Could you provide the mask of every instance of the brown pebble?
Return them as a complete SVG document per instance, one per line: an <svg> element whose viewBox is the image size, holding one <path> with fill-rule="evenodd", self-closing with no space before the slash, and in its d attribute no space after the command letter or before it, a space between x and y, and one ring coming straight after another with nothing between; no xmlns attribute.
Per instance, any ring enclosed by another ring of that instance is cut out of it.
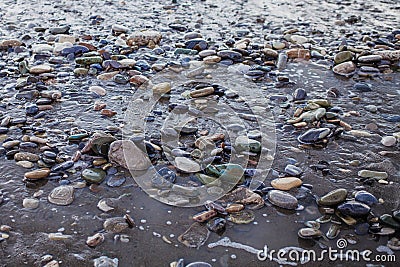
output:
<svg viewBox="0 0 400 267"><path fill-rule="evenodd" d="M27 179L33 179L31 180L41 179L47 177L50 173L50 169L46 168L42 168L44 169L39 169L25 173L24 177Z"/></svg>
<svg viewBox="0 0 400 267"><path fill-rule="evenodd" d="M116 115L117 113L118 112L108 109L102 109L100 114L108 117L112 117Z"/></svg>

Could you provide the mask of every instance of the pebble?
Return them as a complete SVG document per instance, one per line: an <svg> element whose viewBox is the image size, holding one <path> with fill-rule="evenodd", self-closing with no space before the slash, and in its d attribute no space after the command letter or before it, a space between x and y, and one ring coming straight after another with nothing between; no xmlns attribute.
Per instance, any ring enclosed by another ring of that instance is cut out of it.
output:
<svg viewBox="0 0 400 267"><path fill-rule="evenodd" d="M395 137L393 136L383 136L381 140L381 144L387 147L391 147L395 145L397 141Z"/></svg>
<svg viewBox="0 0 400 267"><path fill-rule="evenodd" d="M24 168L29 169L34 167L34 163L33 163L29 161L18 161L16 164Z"/></svg>
<svg viewBox="0 0 400 267"><path fill-rule="evenodd" d="M11 140L13 141L8 141L3 143L2 146L7 149L10 149L14 147L19 145L20 143L20 141L18 140Z"/></svg>
<svg viewBox="0 0 400 267"><path fill-rule="evenodd" d="M268 199L272 204L281 208L287 209L291 209L292 210L297 208L298 206L298 202L296 198L288 193L278 190L272 190L268 192Z"/></svg>
<svg viewBox="0 0 400 267"><path fill-rule="evenodd" d="M342 188L341 189L337 189L330 192L320 198L317 202L319 205L323 205L330 206L336 205L342 202L346 199L347 195L347 190Z"/></svg>
<svg viewBox="0 0 400 267"><path fill-rule="evenodd" d="M91 86L90 88L89 86L89 91L92 92L93 92L100 96L105 96L106 94L107 93L105 89L99 86Z"/></svg>
<svg viewBox="0 0 400 267"><path fill-rule="evenodd" d="M109 161L130 170L135 170L137 171L142 170L146 170L151 164L146 154L135 145L132 141L126 140L118 140L113 142L112 142L109 149L108 154Z"/></svg>
<svg viewBox="0 0 400 267"><path fill-rule="evenodd" d="M24 177L27 179L33 180L42 179L48 177L51 171L47 168L42 168L44 169L40 169L25 173Z"/></svg>
<svg viewBox="0 0 400 267"><path fill-rule="evenodd" d="M275 188L275 189L282 190L286 191L296 187L298 187L302 185L302 180L296 177L284 177L286 178L281 178L275 179L271 181L271 186Z"/></svg>
<svg viewBox="0 0 400 267"><path fill-rule="evenodd" d="M353 75L356 69L356 65L353 62L349 61L348 62L344 62L337 65L333 68L333 72L336 74L347 77L349 77Z"/></svg>
<svg viewBox="0 0 400 267"><path fill-rule="evenodd" d="M119 24L113 24L112 27L112 31L117 32L123 33L127 33L129 30L129 28Z"/></svg>
<svg viewBox="0 0 400 267"><path fill-rule="evenodd" d="M74 188L71 186L66 185L62 185L57 187L52 190L48 197L49 202L58 205L68 205L72 203L74 199Z"/></svg>
<svg viewBox="0 0 400 267"><path fill-rule="evenodd" d="M114 258L112 259L106 256L102 256L93 260L94 264L94 267L118 267L119 260L116 258Z"/></svg>
<svg viewBox="0 0 400 267"><path fill-rule="evenodd" d="M364 108L365 109L370 112L372 113L376 113L378 111L378 107L375 105L368 105L364 106Z"/></svg>
<svg viewBox="0 0 400 267"><path fill-rule="evenodd" d="M361 56L357 58L357 61L361 63L373 63L380 62L382 60L382 56L378 55L369 55L365 56Z"/></svg>
<svg viewBox="0 0 400 267"><path fill-rule="evenodd" d="M303 171L302 170L302 169L294 165L290 164L288 164L285 168L285 173L286 173L292 176L297 176L301 175Z"/></svg>
<svg viewBox="0 0 400 267"><path fill-rule="evenodd" d="M34 66L30 68L29 72L32 74L39 74L52 72L54 70L51 66L47 65L36 65L38 66Z"/></svg>
<svg viewBox="0 0 400 267"><path fill-rule="evenodd" d="M37 155L29 152L19 152L14 155L14 159L17 161L25 161L36 162L41 158Z"/></svg>
<svg viewBox="0 0 400 267"><path fill-rule="evenodd" d="M36 209L39 205L39 200L35 198L27 198L23 199L23 207L29 209Z"/></svg>
<svg viewBox="0 0 400 267"><path fill-rule="evenodd" d="M101 170L103 169L92 168L88 168L82 171L82 178L87 181L91 183L95 183L98 184L102 182L105 179L106 175L105 171Z"/></svg>
<svg viewBox="0 0 400 267"><path fill-rule="evenodd" d="M196 162L192 160L185 157L176 157L175 160L176 167L180 170L187 173L193 173L198 172L201 170L200 165Z"/></svg>
<svg viewBox="0 0 400 267"><path fill-rule="evenodd" d="M344 62L351 61L353 57L353 53L349 51L343 51L338 53L337 53L334 58L334 62L337 64L340 64Z"/></svg>
<svg viewBox="0 0 400 267"><path fill-rule="evenodd" d="M168 82L162 82L164 83L160 83L153 86L152 89L154 94L159 94L157 95L165 94L171 92L171 84Z"/></svg>
<svg viewBox="0 0 400 267"><path fill-rule="evenodd" d="M388 176L387 172L374 171L370 170L360 170L357 175L363 178L368 178L383 179L387 179L388 177Z"/></svg>

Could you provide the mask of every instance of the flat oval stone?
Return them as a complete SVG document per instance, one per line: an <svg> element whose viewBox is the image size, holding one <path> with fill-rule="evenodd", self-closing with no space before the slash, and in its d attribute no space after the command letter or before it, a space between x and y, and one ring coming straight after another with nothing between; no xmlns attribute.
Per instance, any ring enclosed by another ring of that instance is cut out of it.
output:
<svg viewBox="0 0 400 267"><path fill-rule="evenodd" d="M180 170L188 173L192 173L199 172L201 168L200 169L200 165L196 162L188 158L184 157L176 157L175 160L176 167Z"/></svg>
<svg viewBox="0 0 400 267"><path fill-rule="evenodd" d="M44 169L40 169L25 173L24 177L27 179L33 179L31 180L41 179L47 177L50 173L50 169L46 168L42 168Z"/></svg>
<svg viewBox="0 0 400 267"><path fill-rule="evenodd" d="M381 140L381 144L385 146L390 147L395 145L397 141L395 137L393 136L383 136Z"/></svg>
<svg viewBox="0 0 400 267"><path fill-rule="evenodd" d="M217 53L218 56L222 58L226 58L230 59L234 61L240 60L242 58L242 54L241 54L238 52L230 50L222 50Z"/></svg>
<svg viewBox="0 0 400 267"><path fill-rule="evenodd" d="M331 130L328 128L322 128L314 129L314 128L307 131L298 137L298 141L301 143L306 144L314 144L319 142L330 134Z"/></svg>
<svg viewBox="0 0 400 267"><path fill-rule="evenodd" d="M68 205L72 203L74 199L74 188L71 186L66 185L62 185L53 189L51 193L49 194L48 198L49 202L58 205Z"/></svg>
<svg viewBox="0 0 400 267"><path fill-rule="evenodd" d="M328 193L319 199L317 202L320 205L325 205L327 206L336 205L342 202L346 199L347 195L347 190L345 189L337 189Z"/></svg>
<svg viewBox="0 0 400 267"><path fill-rule="evenodd" d="M38 66L34 66L30 68L29 72L32 74L39 74L51 72L54 70L51 66L47 65L36 65Z"/></svg>
<svg viewBox="0 0 400 267"><path fill-rule="evenodd" d="M364 56L361 56L357 58L358 62L363 63L373 63L380 62L382 60L382 56L378 55L368 55Z"/></svg>
<svg viewBox="0 0 400 267"><path fill-rule="evenodd" d="M294 176L298 176L303 172L302 169L294 165L290 164L288 164L285 168L285 172L290 175Z"/></svg>
<svg viewBox="0 0 400 267"><path fill-rule="evenodd" d="M359 82L355 84L354 83L353 87L355 90L363 92L368 92L372 91L371 85L364 82Z"/></svg>
<svg viewBox="0 0 400 267"><path fill-rule="evenodd" d="M366 191L360 191L355 194L355 200L359 202L363 203L369 206L371 206L378 203L378 201L376 197L370 193Z"/></svg>
<svg viewBox="0 0 400 267"><path fill-rule="evenodd" d="M314 228L302 228L298 230L298 235L300 238L309 239L320 237L324 234L319 230Z"/></svg>
<svg viewBox="0 0 400 267"><path fill-rule="evenodd" d="M53 166L50 171L57 172L64 171L70 168L74 165L74 162L72 161L67 161Z"/></svg>
<svg viewBox="0 0 400 267"><path fill-rule="evenodd" d="M386 179L388 176L387 172L374 171L370 170L360 170L357 175L363 178L369 178L382 179Z"/></svg>
<svg viewBox="0 0 400 267"><path fill-rule="evenodd" d="M105 89L99 86L91 86L90 88L89 86L89 91L92 92L96 93L97 95L102 96L106 95L106 93L107 93Z"/></svg>
<svg viewBox="0 0 400 267"><path fill-rule="evenodd" d="M18 161L16 164L24 168L29 169L33 167L34 165L35 164L29 161Z"/></svg>
<svg viewBox="0 0 400 267"><path fill-rule="evenodd" d="M356 65L352 62L351 61L347 61L337 65L333 68L333 71L334 73L339 75L348 77L353 75L354 74L356 69Z"/></svg>
<svg viewBox="0 0 400 267"><path fill-rule="evenodd" d="M100 183L104 180L106 176L106 172L101 169L93 168L88 168L82 171L82 178L87 181L93 183Z"/></svg>
<svg viewBox="0 0 400 267"><path fill-rule="evenodd" d="M296 187L298 187L302 185L302 180L296 177L288 177L284 178L281 178L275 179L271 181L271 186L275 188L275 189L282 190L286 191Z"/></svg>
<svg viewBox="0 0 400 267"><path fill-rule="evenodd" d="M21 142L18 140L11 140L13 141L8 141L3 143L2 146L3 147L7 149L10 149L14 147L19 145Z"/></svg>
<svg viewBox="0 0 400 267"><path fill-rule="evenodd" d="M272 190L268 192L268 199L272 204L285 209L296 209L298 206L298 202L296 198L290 194L279 190Z"/></svg>
<svg viewBox="0 0 400 267"><path fill-rule="evenodd" d="M346 202L338 206L338 211L344 215L354 217L359 217L367 215L370 211L370 207L367 205L366 204L355 201L348 201L350 202Z"/></svg>
<svg viewBox="0 0 400 267"><path fill-rule="evenodd" d="M37 155L32 153L26 152L19 152L14 155L14 159L17 161L28 161L35 162L39 160L41 158Z"/></svg>

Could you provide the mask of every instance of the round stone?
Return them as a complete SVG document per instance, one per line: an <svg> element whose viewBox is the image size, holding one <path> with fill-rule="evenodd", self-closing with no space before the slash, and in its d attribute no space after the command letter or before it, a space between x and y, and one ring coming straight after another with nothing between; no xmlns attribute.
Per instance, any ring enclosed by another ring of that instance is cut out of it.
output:
<svg viewBox="0 0 400 267"><path fill-rule="evenodd" d="M302 180L298 178L294 177L287 177L285 178L281 178L275 179L271 181L271 186L277 189L286 191L296 187L298 187L302 185Z"/></svg>
<svg viewBox="0 0 400 267"><path fill-rule="evenodd" d="M25 198L23 201L23 207L29 209L36 209L39 205L39 200L35 198Z"/></svg>
<svg viewBox="0 0 400 267"><path fill-rule="evenodd" d="M24 168L29 169L33 167L34 165L32 162L28 161L20 161L16 163L18 165Z"/></svg>
<svg viewBox="0 0 400 267"><path fill-rule="evenodd" d="M74 188L71 186L66 185L62 185L53 189L51 193L49 194L48 198L49 202L58 205L68 205L72 203L74 198Z"/></svg>
<svg viewBox="0 0 400 267"><path fill-rule="evenodd" d="M394 146L396 143L396 138L393 136L384 136L381 140L381 144L388 147Z"/></svg>
<svg viewBox="0 0 400 267"><path fill-rule="evenodd" d="M286 209L290 209L292 210L297 208L298 206L298 202L296 198L290 194L279 190L272 190L268 192L268 199L273 205Z"/></svg>
<svg viewBox="0 0 400 267"><path fill-rule="evenodd" d="M93 168L86 168L82 173L82 178L87 181L93 183L100 183L104 180L106 176L106 172L101 169Z"/></svg>

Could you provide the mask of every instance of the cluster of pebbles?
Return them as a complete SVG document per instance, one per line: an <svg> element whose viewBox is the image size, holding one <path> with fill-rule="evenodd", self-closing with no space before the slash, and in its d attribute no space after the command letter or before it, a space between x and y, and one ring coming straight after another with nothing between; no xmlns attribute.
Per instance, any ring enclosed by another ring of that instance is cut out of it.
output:
<svg viewBox="0 0 400 267"><path fill-rule="evenodd" d="M165 70L181 73L188 70L190 66L203 66L189 73L188 78L206 77L217 63L229 67L251 83L276 88L290 88L294 85L285 70L291 63L314 64L334 73L337 79L352 79L356 81L349 96L352 101L358 101L361 95L374 91L368 79L383 79L389 81L400 68L400 29L379 33L356 35L326 43L317 31L315 38L301 26L287 27L278 33L258 37L247 30L238 31L233 37L213 38L177 20L165 27L144 27L132 28L120 23L114 23L104 30L106 18L100 15L93 15L83 18L97 31L83 32L67 24L46 27L29 22L24 33L2 35L0 42L0 76L2 80L0 120L0 154L6 159L27 170L22 179L27 187L38 189L34 194L21 200L22 207L29 210L40 209L44 194L51 205L60 206L75 205L75 192L101 194L101 187L118 188L125 184L128 177L126 170L143 171L155 166L158 174L148 178L148 183L156 195L173 204L185 205L199 200L196 189L205 186L208 195L220 195L228 184L232 189L221 198L205 205L205 210L192 216L194 222L177 240L189 248L198 248L206 242L212 232L222 235L227 224L249 224L256 219L255 209L270 207L302 213L307 208L302 201L308 195L315 199L322 217L309 221L298 232L299 238L316 240L320 237L336 239L343 230L354 229L355 234L344 235L350 244L355 243L358 235L389 236L387 247L393 250L399 250L400 209L380 211L384 200L368 192L367 187L378 182L378 186L385 186L395 182L398 176L398 151L400 139L400 114L388 114L384 109L372 104L364 107L369 112L378 114L382 120L398 127L390 127L390 132L376 132L376 123L363 129L346 121L349 116L361 117L358 111L344 112L340 105L341 91L330 87L323 96L309 98L309 89L297 88L289 95L281 94L269 95L269 101L281 108L293 111L283 124L296 130L298 150L325 149L329 143L341 140L357 142L358 138L377 138L384 151L379 151L386 165L372 165L358 169L358 179L364 186L359 190L336 189L319 197L313 193L313 185L306 183L307 177L297 161L291 158L282 172L273 170L267 180L258 184L256 190L250 190L250 181L257 171L257 166L262 148L258 131L240 135L233 141L222 131L213 131L212 126L194 125L179 129L154 130L142 138L123 138L124 122L120 119L125 110L117 104L124 97L144 86L155 95L162 95L168 102L146 118L148 123L156 128L163 115L181 110L198 114L202 112L218 112L207 104L213 101L240 102L239 95L222 84L202 83L187 84L183 90L166 82L152 84L151 78ZM107 237L135 227L135 223L129 213L106 217L101 230L92 229L95 234L86 233L86 245L94 249L102 244ZM85 116L85 111L97 120L114 122L100 129L86 129L73 123L76 119L64 113L74 101L85 104L86 110L81 110L73 116ZM108 213L115 210L120 198L101 198L97 206L101 212ZM103 256L94 260L94 266L118 266L118 260ZM249 156L248 166L230 163L233 152ZM166 145L161 140L162 134L185 139L175 147ZM14 228L3 224L0 228L0 242L7 242ZM325 175L330 175L329 163L322 160L312 167ZM58 241L71 239L70 235L49 232L48 239ZM350 18L336 22L340 25L359 23L358 18ZM180 6L174 3L163 7L166 12L172 12ZM251 126L255 117L244 113L242 118ZM0 191L0 206L11 199ZM53 187L49 192L39 189L49 181ZM319 227L325 223L330 223L329 230L324 234ZM58 266L58 262L50 257L46 266ZM88 86L78 87L71 80L87 82ZM256 25L263 25L265 20L257 18ZM3 31L10 33L14 29L10 25ZM176 262L173 266L184 266L183 260ZM204 262L189 266L209 266ZM360 162L352 161L352 165L357 168Z"/></svg>

